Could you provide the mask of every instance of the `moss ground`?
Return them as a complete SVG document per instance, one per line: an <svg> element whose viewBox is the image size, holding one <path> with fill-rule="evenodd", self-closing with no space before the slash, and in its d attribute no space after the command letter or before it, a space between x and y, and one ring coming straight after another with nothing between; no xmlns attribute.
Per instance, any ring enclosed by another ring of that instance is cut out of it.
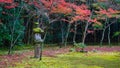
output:
<svg viewBox="0 0 120 68"><path fill-rule="evenodd" d="M118 52L100 52L94 53L96 52L83 53L73 52L69 52L71 53L64 54L60 54L54 57L43 57L42 61L38 61L40 60L38 59L31 58L25 59L20 63L16 63L16 66L14 68L120 68L120 53ZM12 68L14 67L10 67Z"/></svg>

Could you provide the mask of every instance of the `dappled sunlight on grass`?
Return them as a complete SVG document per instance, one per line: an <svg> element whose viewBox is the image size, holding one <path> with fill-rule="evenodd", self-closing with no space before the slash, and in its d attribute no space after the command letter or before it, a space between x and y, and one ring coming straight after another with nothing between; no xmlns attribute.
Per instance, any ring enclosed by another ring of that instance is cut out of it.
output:
<svg viewBox="0 0 120 68"><path fill-rule="evenodd" d="M39 59L32 58L26 59L23 60L22 63L16 63L16 67L14 68L119 68L120 66L120 57L119 55L120 53L116 52L117 53L113 52L109 53L111 52L101 52L95 53L91 52L85 53L72 52L67 54L62 54L58 55L55 57L43 57L42 61L39 61Z"/></svg>

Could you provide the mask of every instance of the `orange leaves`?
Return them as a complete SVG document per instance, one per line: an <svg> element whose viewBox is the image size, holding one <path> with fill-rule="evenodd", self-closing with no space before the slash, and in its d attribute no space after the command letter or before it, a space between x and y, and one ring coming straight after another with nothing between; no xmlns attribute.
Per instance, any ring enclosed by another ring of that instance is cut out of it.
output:
<svg viewBox="0 0 120 68"><path fill-rule="evenodd" d="M93 22L94 24L103 25L99 22L98 22L96 18L95 19L91 19L87 22Z"/></svg>
<svg viewBox="0 0 120 68"><path fill-rule="evenodd" d="M76 16L72 17L72 19L73 23L75 21L79 21L79 20L83 21L88 20L89 17L79 16Z"/></svg>
<svg viewBox="0 0 120 68"><path fill-rule="evenodd" d="M0 0L0 3L13 3L13 0Z"/></svg>
<svg viewBox="0 0 120 68"><path fill-rule="evenodd" d="M98 0L98 2L106 2L108 0Z"/></svg>
<svg viewBox="0 0 120 68"><path fill-rule="evenodd" d="M106 10L104 9L100 9L99 11L95 11L97 14L101 16L101 15L105 15L109 18L113 17L111 16L118 13L120 13L119 11L115 10L114 10L111 8L110 8Z"/></svg>
<svg viewBox="0 0 120 68"><path fill-rule="evenodd" d="M68 5L67 7L67 3L63 0L41 0L41 1L47 9L50 9L50 12L53 13L57 13L70 14L72 11L71 7L70 9Z"/></svg>
<svg viewBox="0 0 120 68"><path fill-rule="evenodd" d="M88 6L84 4L80 5L75 5L77 4L67 2L64 0L41 0L42 4L43 2L44 7L46 7L49 11L49 13L64 14L64 15L69 14L69 18L67 15L66 17L69 21L66 22L73 23L76 21L80 21L78 20L82 21L86 21L91 22L95 24L101 25L101 23L96 20L98 19L92 19L89 21L88 21L90 18L91 12L91 11L88 7ZM110 17L112 16L110 15L116 13L117 12L112 9L105 10L103 9L98 10L100 11L96 11L97 14L102 15L106 15Z"/></svg>
<svg viewBox="0 0 120 68"><path fill-rule="evenodd" d="M116 10L113 10L111 7L110 9L109 7L108 12L112 13L116 13Z"/></svg>
<svg viewBox="0 0 120 68"><path fill-rule="evenodd" d="M46 8L51 9L50 12L53 13L61 13L67 15L65 14L70 14L74 16L71 17L72 21L85 20L87 20L91 13L87 6L84 4L83 4L79 6L73 3L68 3L64 1L66 0L42 0L42 2Z"/></svg>
<svg viewBox="0 0 120 68"><path fill-rule="evenodd" d="M72 16L72 21L77 21L81 18L78 16L74 16L73 18Z"/></svg>
<svg viewBox="0 0 120 68"><path fill-rule="evenodd" d="M88 16L91 14L90 10L86 9L84 10L79 8L75 10L77 11L75 12L77 15Z"/></svg>
<svg viewBox="0 0 120 68"><path fill-rule="evenodd" d="M42 4L43 3L45 7L49 9L49 7L50 9L52 5L54 0L41 0Z"/></svg>
<svg viewBox="0 0 120 68"><path fill-rule="evenodd" d="M91 14L91 13L87 6L83 4L79 6L77 6L74 8L75 12L75 14L79 15L88 16Z"/></svg>
<svg viewBox="0 0 120 68"><path fill-rule="evenodd" d="M72 9L67 7L62 6L64 5L58 4L57 6L52 8L51 13L59 13L68 14L72 13Z"/></svg>
<svg viewBox="0 0 120 68"><path fill-rule="evenodd" d="M15 6L11 5L9 6L3 6L7 9L15 8Z"/></svg>
<svg viewBox="0 0 120 68"><path fill-rule="evenodd" d="M86 5L82 4L83 5L77 6L72 5L75 11L74 14L76 16L72 17L72 21L74 21L72 22L80 20L83 21L88 20L90 16L91 12Z"/></svg>
<svg viewBox="0 0 120 68"><path fill-rule="evenodd" d="M14 3L14 0L0 0L0 3L10 3L6 5L3 7L7 9L15 8L18 4L19 3Z"/></svg>
<svg viewBox="0 0 120 68"><path fill-rule="evenodd" d="M4 8L9 9L10 9L14 8L18 6L18 3L12 3L9 5L4 6Z"/></svg>
<svg viewBox="0 0 120 68"><path fill-rule="evenodd" d="M107 11L104 9L100 9L100 11L95 11L96 13L103 14L107 14Z"/></svg>

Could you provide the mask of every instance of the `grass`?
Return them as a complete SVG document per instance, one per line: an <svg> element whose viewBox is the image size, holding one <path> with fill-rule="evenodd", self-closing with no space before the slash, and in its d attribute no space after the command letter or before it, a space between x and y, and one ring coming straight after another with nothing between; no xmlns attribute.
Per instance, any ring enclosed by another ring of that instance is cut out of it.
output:
<svg viewBox="0 0 120 68"><path fill-rule="evenodd" d="M34 45L21 45L21 46L19 45L19 46L16 45L16 46L14 46L14 48L12 49L12 52L14 54L14 52L16 52L16 51L33 50L34 49ZM5 48L5 47L0 48L0 55L6 55L8 53L8 48ZM45 46L44 47L47 47L47 48L50 47L50 48L53 47L53 48L56 47L57 44L50 44L50 45L47 44L45 44ZM50 46L50 45L52 45Z"/></svg>
<svg viewBox="0 0 120 68"><path fill-rule="evenodd" d="M12 50L13 55L16 51L18 51L31 50L35 47L31 45L24 45L18 46L16 45ZM0 48L0 55L6 55L8 52L8 48Z"/></svg>
<svg viewBox="0 0 120 68"><path fill-rule="evenodd" d="M44 56L42 60L43 61L39 61L39 59L30 58L32 57L29 54L28 57L23 59L22 62L18 63L19 62L15 63L17 65L13 67L12 66L7 68L119 68L120 66L120 52L101 52L97 51L99 52L90 52L86 53L72 52L65 54L61 54L57 55L54 57L46 57ZM29 46L29 45L27 46L16 46L14 50L14 51L18 53L21 52L19 53L24 53L26 49L27 51L28 49L28 51L33 49L33 46ZM2 55L7 54L7 50L6 49L4 50L5 49L0 49L0 55ZM53 51L55 50L53 49L52 49ZM47 49L49 48L48 46ZM1 58L0 60L1 62Z"/></svg>
<svg viewBox="0 0 120 68"><path fill-rule="evenodd" d="M7 54L7 48L0 48L0 55L2 55Z"/></svg>
<svg viewBox="0 0 120 68"><path fill-rule="evenodd" d="M107 53L102 52L94 53L93 52L85 53L72 52L67 54L62 54L58 55L55 57L43 57L43 60L41 61L39 61L39 59L30 58L26 59L23 60L22 63L16 63L16 67L14 68L119 68L120 66L120 53L110 52L105 52ZM12 66L11 68L13 68Z"/></svg>

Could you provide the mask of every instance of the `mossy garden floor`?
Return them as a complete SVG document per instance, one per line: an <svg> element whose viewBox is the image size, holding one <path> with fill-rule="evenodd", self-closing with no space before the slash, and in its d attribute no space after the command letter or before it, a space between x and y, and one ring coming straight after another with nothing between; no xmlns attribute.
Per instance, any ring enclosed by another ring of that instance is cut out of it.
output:
<svg viewBox="0 0 120 68"><path fill-rule="evenodd" d="M47 47L47 48L43 50L43 56L41 61L38 59L33 58L34 54L33 48L29 50L29 49L17 51L15 51L15 53L11 55L6 55L6 53L4 53L1 49L0 60L0 68L120 68L120 47L115 46L113 47L98 47L90 46L89 48L89 46L85 49L90 52L86 53L74 52L70 52L68 51L72 48L70 47L63 48L53 47L49 47L51 48Z"/></svg>
<svg viewBox="0 0 120 68"><path fill-rule="evenodd" d="M39 59L30 58L25 60L26 59L22 60L22 62L18 63L16 63L16 66L14 68L120 68L120 53L118 52L99 52L95 53L93 52L85 53L73 52L69 52L71 53L64 54L60 54L54 57L43 57L42 61L39 61ZM14 67L10 67L12 68Z"/></svg>

